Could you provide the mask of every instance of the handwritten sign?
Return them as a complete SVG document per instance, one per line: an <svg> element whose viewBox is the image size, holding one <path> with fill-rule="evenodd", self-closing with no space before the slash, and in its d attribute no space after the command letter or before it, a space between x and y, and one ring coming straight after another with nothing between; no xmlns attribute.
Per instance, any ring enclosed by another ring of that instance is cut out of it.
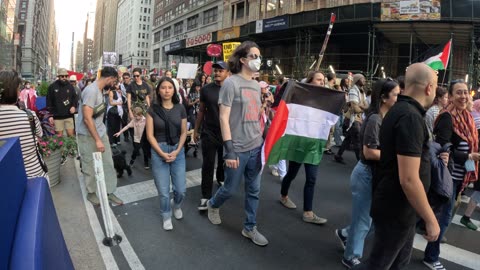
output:
<svg viewBox="0 0 480 270"><path fill-rule="evenodd" d="M228 60L228 59L236 48L237 47L242 43L238 42L230 42L228 43L223 43L223 50L224 62L227 62Z"/></svg>

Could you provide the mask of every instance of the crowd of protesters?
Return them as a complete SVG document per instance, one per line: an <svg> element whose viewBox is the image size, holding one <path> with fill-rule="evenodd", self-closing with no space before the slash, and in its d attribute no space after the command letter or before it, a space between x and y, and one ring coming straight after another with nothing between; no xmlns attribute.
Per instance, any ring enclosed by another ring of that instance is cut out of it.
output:
<svg viewBox="0 0 480 270"><path fill-rule="evenodd" d="M152 73L147 79L138 67L121 75L112 67L102 68L97 79L84 79L79 82L64 69L58 70L58 79L49 86L47 98L48 122L59 136L76 136L89 202L99 205L95 181L92 152L101 152L108 197L112 203L124 204L114 193L117 185L111 149L122 144L121 134L125 143L132 143L133 148L128 165L132 167L142 151L145 171L151 169L160 199L160 211L165 231L173 230L172 213L176 220L183 219L182 204L186 195L186 169L185 144L197 145L200 141L203 160L198 211L207 211L211 224L221 224L220 207L236 193L243 179L245 187L245 218L242 235L261 247L270 243L257 227L256 216L260 198L262 164L261 159L262 145L288 82L282 75L274 85L253 78L262 65L259 45L246 40L235 50L227 63L218 60L212 67L212 77L202 73L193 80L176 79L170 70L161 79ZM339 80L334 73L310 72L301 82L345 93L346 104L338 122L330 128L328 142L322 152L340 163L344 163L343 152L348 149L353 151L358 161L351 174L352 208L351 223L334 231L345 251L341 263L350 269L403 269L409 264L415 232L421 232L428 241L422 262L430 269L446 269L439 260L440 243L458 208L458 202L463 192L475 182L469 204L460 222L469 229L478 230L470 218L480 199L480 185L478 181L480 100L473 101L468 84L461 80L452 80L446 88L438 85L437 74L424 63L409 65L405 74L395 80L390 78L378 79L368 90L366 77L362 74L353 74ZM16 133L20 135L27 176L46 176L40 165L42 158L35 153L35 138L43 135L35 115L37 132L32 132L27 113L19 109L35 110L36 93L28 80L20 92L21 82L17 73L2 71L0 75L0 139L12 136L14 119ZM302 220L320 226L328 220L313 213L313 198L319 165L283 160L270 168L272 174L281 180L279 201L287 208L297 208L287 194L302 164L305 169L305 177ZM373 234L373 245L370 257L362 261L365 238ZM220 188L213 192L214 174ZM78 121L73 119L78 112Z"/></svg>

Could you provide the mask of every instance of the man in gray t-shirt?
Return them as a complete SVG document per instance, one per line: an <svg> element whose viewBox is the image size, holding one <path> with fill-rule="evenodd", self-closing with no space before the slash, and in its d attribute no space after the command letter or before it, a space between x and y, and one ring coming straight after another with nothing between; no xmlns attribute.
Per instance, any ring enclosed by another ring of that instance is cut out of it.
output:
<svg viewBox="0 0 480 270"><path fill-rule="evenodd" d="M82 169L88 194L87 199L94 205L99 205L99 200L96 194L97 187L94 167L93 152L101 152L106 186L109 200L116 204L123 204L123 201L118 198L113 194L117 185L117 180L114 168L111 149L103 120L103 116L106 108L103 98L102 90L107 87L108 88L115 84L118 78L117 71L111 67L106 67L101 70L100 78L84 89L80 103L78 118L77 138L82 165Z"/></svg>
<svg viewBox="0 0 480 270"><path fill-rule="evenodd" d="M245 208L246 218L242 232L243 236L252 240L256 245L263 246L268 245L268 240L257 230L256 215L259 202L261 161L261 149L263 141L260 125L261 99L261 92L259 84L251 78L259 70L261 63L260 51L255 43L250 41L246 41L237 47L229 60L230 71L233 75L225 80L222 86L219 97L219 117L224 147L225 177L224 183L207 203L208 217L212 224L221 224L219 208L232 196L245 177Z"/></svg>
<svg viewBox="0 0 480 270"><path fill-rule="evenodd" d="M263 140L260 125L261 92L258 82L254 80L247 80L239 75L232 75L224 81L219 97L218 104L230 107L230 117L229 119L231 135L235 152L244 152L249 151L262 145Z"/></svg>

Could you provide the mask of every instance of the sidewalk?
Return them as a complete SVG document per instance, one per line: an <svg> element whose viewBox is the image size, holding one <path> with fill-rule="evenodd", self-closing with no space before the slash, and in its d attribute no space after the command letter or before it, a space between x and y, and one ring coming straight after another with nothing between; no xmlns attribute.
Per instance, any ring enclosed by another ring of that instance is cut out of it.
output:
<svg viewBox="0 0 480 270"><path fill-rule="evenodd" d="M75 167L75 160L70 158L66 164L61 167L61 182L57 185L51 188L51 191L58 217L65 241L75 268L76 269L106 269L99 251L94 235L92 231L86 211Z"/></svg>

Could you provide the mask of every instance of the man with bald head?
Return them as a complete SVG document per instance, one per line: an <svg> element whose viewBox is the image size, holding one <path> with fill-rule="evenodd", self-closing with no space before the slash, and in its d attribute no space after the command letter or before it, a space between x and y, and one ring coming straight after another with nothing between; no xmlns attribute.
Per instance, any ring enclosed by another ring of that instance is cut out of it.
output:
<svg viewBox="0 0 480 270"><path fill-rule="evenodd" d="M381 157L380 164L376 167L373 182L373 196L371 210L371 214L375 229L375 237L370 258L355 269L383 270L390 269L401 269L406 267L410 260L417 218L417 214L425 221L427 234L423 237L432 242L437 240L440 230L437 220L427 200L426 192L430 185L430 163L428 145L429 136L423 117L426 112L425 108L429 107L433 102L437 85L437 75L430 67L422 63L417 63L408 67L405 79L405 90L404 95L399 96L397 102L390 110L383 120L380 132Z"/></svg>

